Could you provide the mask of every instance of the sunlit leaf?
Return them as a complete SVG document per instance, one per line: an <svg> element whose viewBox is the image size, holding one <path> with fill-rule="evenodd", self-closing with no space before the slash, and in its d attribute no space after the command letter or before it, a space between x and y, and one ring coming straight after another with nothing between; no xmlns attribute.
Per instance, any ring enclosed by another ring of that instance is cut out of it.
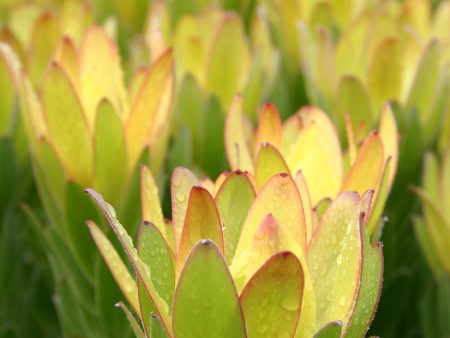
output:
<svg viewBox="0 0 450 338"><path fill-rule="evenodd" d="M222 253L224 252L224 246L221 220L216 206L212 197L206 189L198 187L193 187L190 193L182 232L178 247L176 264L177 274L179 274L193 246L201 239L208 239L213 241L219 248Z"/></svg>
<svg viewBox="0 0 450 338"><path fill-rule="evenodd" d="M269 259L255 274L246 285L240 296L242 306L248 335L248 337L263 337L284 335L292 337L295 332L299 318L303 293L303 271L299 261L291 252L280 252Z"/></svg>

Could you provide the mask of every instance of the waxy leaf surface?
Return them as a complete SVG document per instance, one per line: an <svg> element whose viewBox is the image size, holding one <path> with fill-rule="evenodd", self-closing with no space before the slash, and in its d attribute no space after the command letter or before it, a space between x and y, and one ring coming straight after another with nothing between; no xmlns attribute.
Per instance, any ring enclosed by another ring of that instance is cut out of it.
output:
<svg viewBox="0 0 450 338"><path fill-rule="evenodd" d="M299 318L303 293L303 271L299 261L291 252L280 252L269 259L255 274L247 284L242 292L240 297L248 334L248 338L257 337L292 337L295 332Z"/></svg>
<svg viewBox="0 0 450 338"><path fill-rule="evenodd" d="M173 315L173 327L174 335L178 337L246 337L246 330L242 311L235 286L224 259L219 250L213 242L206 240L201 240L193 249L180 276L174 298Z"/></svg>

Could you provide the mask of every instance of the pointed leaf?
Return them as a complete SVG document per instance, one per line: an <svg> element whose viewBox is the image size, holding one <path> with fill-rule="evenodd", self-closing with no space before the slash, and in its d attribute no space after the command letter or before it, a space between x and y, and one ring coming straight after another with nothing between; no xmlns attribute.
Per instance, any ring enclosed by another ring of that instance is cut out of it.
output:
<svg viewBox="0 0 450 338"><path fill-rule="evenodd" d="M372 132L366 139L359 152L357 157L346 178L341 188L341 192L350 191L356 191L361 195L371 189L377 189L382 174L384 163L384 153L382 141L378 132Z"/></svg>
<svg viewBox="0 0 450 338"><path fill-rule="evenodd" d="M272 144L276 149L281 149L282 134L281 125L281 120L278 112L275 106L269 103L264 105L259 114L259 123L258 128L256 132L255 150L258 150L259 146L264 142L268 142Z"/></svg>
<svg viewBox="0 0 450 338"><path fill-rule="evenodd" d="M173 172L171 181L172 219L174 231L175 245L176 249L178 247L185 220L186 211L188 203L188 198L190 194L192 187L200 185L200 182L194 174L190 170L180 167L176 167Z"/></svg>
<svg viewBox="0 0 450 338"><path fill-rule="evenodd" d="M373 120L371 103L366 90L360 81L356 77L349 75L344 75L339 82L336 108L338 112L339 121L344 121L346 113L349 115L352 128L355 132L355 139L358 140L362 139L367 133L371 126Z"/></svg>
<svg viewBox="0 0 450 338"><path fill-rule="evenodd" d="M200 337L204 336L215 337L246 337L246 333L243 315L236 290L226 264L219 250L213 242L208 240L201 240L194 248L189 256L178 282L174 298L173 317L173 329L175 337Z"/></svg>
<svg viewBox="0 0 450 338"><path fill-rule="evenodd" d="M114 247L103 233L94 222L88 221L86 223L97 246L118 285L126 298L133 308L136 313L139 313L139 304L136 283Z"/></svg>
<svg viewBox="0 0 450 338"><path fill-rule="evenodd" d="M157 136L157 132L167 123L169 109L172 97L173 85L173 59L171 51L167 51L153 64L136 97L131 106L131 110L126 122L126 131L128 142L129 165L132 169L145 146L150 145Z"/></svg>
<svg viewBox="0 0 450 338"><path fill-rule="evenodd" d="M175 288L175 277L174 256L161 233L159 229L152 223L143 222L140 227L138 241L138 254L143 263L148 267L151 280L158 293L166 302L170 308L172 305L173 295ZM151 325L151 313L155 311L153 305L149 301L145 292L139 292L140 304L140 308L141 318L148 333ZM145 285L139 285L139 290L145 291ZM139 279L138 284L143 282ZM148 299L142 300L143 296Z"/></svg>
<svg viewBox="0 0 450 338"><path fill-rule="evenodd" d="M217 208L213 199L209 192L203 188L195 186L191 190L187 207L186 212L185 220L177 253L176 268L178 274L179 274L193 246L201 239L206 239L214 241L222 253L224 252L224 245L221 220Z"/></svg>
<svg viewBox="0 0 450 338"><path fill-rule="evenodd" d="M296 257L291 252L280 252L269 259L255 274L247 284L242 292L240 297L247 329L248 337L264 337L285 335L292 337L295 332L299 318L302 301L304 281L303 280L303 271L300 263Z"/></svg>
<svg viewBox="0 0 450 338"><path fill-rule="evenodd" d="M153 223L167 240L166 229L162 212L161 207L159 194L158 189L153 176L150 170L145 166L141 166L141 180L140 185L141 195L141 199L142 219L149 222Z"/></svg>
<svg viewBox="0 0 450 338"><path fill-rule="evenodd" d="M290 171L284 159L276 147L269 143L264 142L260 146L256 156L255 169L255 177L258 190L273 176L281 173L285 173L290 175Z"/></svg>
<svg viewBox="0 0 450 338"><path fill-rule="evenodd" d="M389 175L389 186L388 190L390 190L390 186L392 185L397 169L398 157L398 131L397 126L393 112L389 105L385 105L382 110L381 115L380 130L380 136L383 144L385 164L391 156L391 167Z"/></svg>
<svg viewBox="0 0 450 338"><path fill-rule="evenodd" d="M354 309L347 327L345 337L355 338L360 337L364 337L374 316L381 292L382 281L383 277L383 262L382 243L376 243L371 245L366 231L363 230L363 263L361 281L361 285Z"/></svg>
<svg viewBox="0 0 450 338"><path fill-rule="evenodd" d="M347 192L338 196L327 210L308 248L308 264L313 282L318 307L317 318L319 327L333 320L345 320L352 307L355 296L359 287L359 280L361 271L362 255L362 249L360 229L360 199L357 193Z"/></svg>
<svg viewBox="0 0 450 338"><path fill-rule="evenodd" d="M120 120L124 121L128 110L128 104L119 54L116 46L107 33L101 26L92 26L87 32L80 48L80 86L82 102L87 116L88 125L92 128L95 122L95 118L98 104L105 98L110 102L119 116Z"/></svg>
<svg viewBox="0 0 450 338"><path fill-rule="evenodd" d="M249 179L244 173L237 171L227 176L221 186L215 197L216 204L223 223L224 230L223 231L225 250L225 254L227 262L231 263L234 255L247 214L255 199L255 192Z"/></svg>
<svg viewBox="0 0 450 338"><path fill-rule="evenodd" d="M149 299L150 299L158 315L166 329L170 333L172 328L170 327L171 319L169 311L169 307L165 300L159 295L148 273L148 269L146 265L138 255L131 238L127 233L124 227L117 220L115 211L112 206L105 202L102 196L93 190L88 188L86 191L97 203L107 219L121 243L136 272L137 276L142 282Z"/></svg>
<svg viewBox="0 0 450 338"><path fill-rule="evenodd" d="M43 81L42 98L44 113L47 123L50 142L69 175L80 184L85 186L89 185L91 180L93 167L93 147L91 142L91 138L82 108L73 88L64 72L58 64L52 63Z"/></svg>
<svg viewBox="0 0 450 338"><path fill-rule="evenodd" d="M116 307L118 307L123 310L132 328L134 334L136 338L145 338L145 336L140 326L133 315L125 305L121 302L120 302L116 304Z"/></svg>

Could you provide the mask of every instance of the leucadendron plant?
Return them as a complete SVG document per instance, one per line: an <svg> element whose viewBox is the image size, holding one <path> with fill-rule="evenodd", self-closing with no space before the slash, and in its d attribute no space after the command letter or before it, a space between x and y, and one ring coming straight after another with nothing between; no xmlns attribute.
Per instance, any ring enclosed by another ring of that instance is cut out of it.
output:
<svg viewBox="0 0 450 338"><path fill-rule="evenodd" d="M375 193L369 213L368 233L378 240L383 225L382 212L396 173L398 153L398 143L397 126L392 112L388 104L382 109L380 127L379 131L373 131L360 143L355 139L352 127L347 115L347 136L349 147L344 154L335 128L326 113L315 107L304 107L283 123L275 106L269 103L262 107L259 114L259 125L255 131L242 114L242 99L237 95L228 112L225 131L225 144L230 167L234 170L242 170L254 174L257 187L263 186L268 178L277 173L286 173L303 182L309 188L303 194L304 203L318 213L340 193L347 191L356 191L361 195L372 189Z"/></svg>
<svg viewBox="0 0 450 338"><path fill-rule="evenodd" d="M417 119L420 126L422 149L430 145L436 138L439 125L448 106L450 39L447 26L450 19L450 1L442 1L434 11L430 0L409 0L404 2L386 1L367 7L345 25L336 31L336 23L339 18L330 8L323 7L322 17L328 19L312 23L303 20L298 27L302 50L301 63L309 97L312 102L330 112L343 132L346 112L351 115L356 137L360 139L380 120L379 111L386 101L394 101L398 104L400 131L407 130L414 123L413 119Z"/></svg>
<svg viewBox="0 0 450 338"><path fill-rule="evenodd" d="M121 302L117 304L125 311L137 337L257 337L266 336L289 337L360 337L365 335L374 315L381 289L383 269L382 243L370 244L367 226L374 190L367 191L362 197L356 192L340 192L320 216L315 217L302 197L309 191L304 180L292 178L287 172L267 177L263 186L258 185L258 178L247 172L237 171L221 174L215 182L206 179L200 180L189 169L175 168L171 183L172 207L172 221L164 220L160 206L158 190L149 168L141 167L141 205L143 218L136 245L120 223L112 206L106 202L100 194L91 189L86 190L98 204L120 241L135 271L134 277L109 240L93 221L86 222L91 233L131 309ZM315 228L307 226L317 221Z"/></svg>
<svg viewBox="0 0 450 338"><path fill-rule="evenodd" d="M174 138L168 161L171 170L178 164L202 170L212 177L219 175L226 167L223 140L215 135L223 135L224 117L236 91L243 92L244 112L254 119L257 106L266 100L273 89L274 80L278 69L278 53L271 44L269 28L265 16L258 12L249 19L249 24L246 28L243 18L218 6L207 6L194 13L175 13L173 4L159 2L155 2L150 13L145 36L146 47L152 58L156 57L163 47L173 47L176 70L173 122Z"/></svg>
<svg viewBox="0 0 450 338"><path fill-rule="evenodd" d="M34 175L41 202L45 210L46 220L41 224L38 219L38 213L27 208L28 216L35 222L37 236L43 242L55 282L55 302L62 325L63 333L67 336L127 336L129 328L114 313L110 313L108 304L114 303L118 290L93 245L87 244L89 234L80 226L85 218L98 218L98 213L83 192L84 187L93 186L115 204L119 213L127 222L132 233L138 227L140 216L134 205L138 199L138 164L148 164L159 175L165 154L169 129L164 126L169 122L173 83L173 58L170 50L163 53L150 67L142 68L125 85L121 62L115 42L101 25L87 28L78 42L69 36L62 37L51 54L42 77L33 84L26 65L22 65L9 46L4 44L0 45L0 53L7 58L20 99L22 114L30 150ZM112 317L114 325L107 324Z"/></svg>
<svg viewBox="0 0 450 338"><path fill-rule="evenodd" d="M450 241L450 213L448 209L450 201L450 145L439 155L428 152L425 156L422 187L412 187L422 203L423 216L415 216L414 221L416 235L430 269L434 277L434 281L429 282L421 298L421 326L424 337L443 336L450 335L450 328L447 320L450 313L450 259L449 255Z"/></svg>

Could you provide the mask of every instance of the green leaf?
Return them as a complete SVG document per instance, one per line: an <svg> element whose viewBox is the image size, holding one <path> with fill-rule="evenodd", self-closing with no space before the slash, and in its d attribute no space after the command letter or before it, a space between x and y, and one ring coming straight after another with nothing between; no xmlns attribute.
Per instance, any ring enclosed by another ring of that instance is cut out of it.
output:
<svg viewBox="0 0 450 338"><path fill-rule="evenodd" d="M343 133L344 129L345 114L349 113L352 129L356 133L355 138L358 140L365 136L372 126L373 118L373 114L368 94L365 88L356 76L349 75L344 75L339 81L336 106L341 133Z"/></svg>
<svg viewBox="0 0 450 338"><path fill-rule="evenodd" d="M119 255L112 244L95 223L91 221L87 221L86 223L98 248L109 268L113 276L120 288L122 292L136 312L139 313L139 306L136 283Z"/></svg>
<svg viewBox="0 0 450 338"><path fill-rule="evenodd" d="M260 146L257 153L256 157L255 170L255 177L257 188L259 189L273 176L277 174L285 173L290 175L290 171L287 165L285 160L280 153L276 147L269 143L264 142Z"/></svg>
<svg viewBox="0 0 450 338"><path fill-rule="evenodd" d="M391 100L400 99L402 89L404 53L403 47L400 41L394 38L387 38L378 44L371 55L371 60L369 60L367 79L368 93L369 91L373 105L373 109L375 112L379 112L387 100Z"/></svg>
<svg viewBox="0 0 450 338"><path fill-rule="evenodd" d="M241 87L250 66L250 60L249 49L244 34L244 28L239 16L231 13L224 16L219 29L213 39L212 45L208 59L206 74L206 86L207 90L217 95L224 107L228 107L236 92L242 90Z"/></svg>
<svg viewBox="0 0 450 338"><path fill-rule="evenodd" d="M147 293L148 297L151 301L156 311L167 331L171 334L171 329L170 324L171 320L169 311L169 307L165 300L159 295L149 275L149 271L146 265L138 255L131 238L127 233L123 226L119 222L116 217L116 214L112 206L105 202L102 196L93 190L88 188L86 191L97 203L101 209L120 241L136 272L137 276L141 279Z"/></svg>
<svg viewBox="0 0 450 338"><path fill-rule="evenodd" d="M173 332L176 337L236 337L246 337L245 325L235 286L224 259L216 245L210 240L201 240L193 249L180 276L174 298L173 317Z"/></svg>
<svg viewBox="0 0 450 338"><path fill-rule="evenodd" d="M314 338L337 338L341 337L342 323L341 321L334 321L329 323L320 329L314 336Z"/></svg>
<svg viewBox="0 0 450 338"><path fill-rule="evenodd" d="M155 338L169 338L166 331L165 330L158 317L153 313L151 313L151 319L150 323L151 325L150 336L148 337Z"/></svg>
<svg viewBox="0 0 450 338"><path fill-rule="evenodd" d="M214 241L222 253L224 252L224 243L221 219L213 199L209 192L204 188L195 186L191 190L187 207L186 212L185 220L177 253L176 269L178 276L191 250L198 241L202 239L208 239Z"/></svg>
<svg viewBox="0 0 450 338"><path fill-rule="evenodd" d="M441 51L440 53L441 46L437 40L432 40L424 52L413 83L405 106L407 111L415 108L419 114L422 124L426 128L429 123L434 123L433 119L431 115L433 105L439 84L440 73L441 73L440 65ZM432 135L424 135L426 140Z"/></svg>
<svg viewBox="0 0 450 338"><path fill-rule="evenodd" d="M245 320L248 336L249 338L256 337L292 337L295 332L299 318L302 300L304 283L303 278L303 270L299 261L294 254L285 251L272 256L253 276L249 281L242 292L240 298Z"/></svg>
<svg viewBox="0 0 450 338"><path fill-rule="evenodd" d="M65 196L65 211L67 228L67 232L69 236L68 244L74 252L80 268L85 274L89 278L93 275L95 258L98 253L94 245L91 245L91 241L89 233L83 225L87 219L94 221L98 224L102 224L101 216L93 201L85 194L83 189L78 184L71 182L66 183Z"/></svg>
<svg viewBox="0 0 450 338"><path fill-rule="evenodd" d="M238 171L227 176L216 195L215 199L217 206L224 228L223 232L226 258L229 263L232 261L240 236L242 228L249 210L255 198L255 192L251 183L247 175Z"/></svg>
<svg viewBox="0 0 450 338"><path fill-rule="evenodd" d="M2 112L0 115L0 136L6 135L10 129L11 119L13 111L13 107L15 98L15 92L13 84L12 74L10 73L9 64L7 58L0 51L0 111Z"/></svg>
<svg viewBox="0 0 450 338"><path fill-rule="evenodd" d="M44 114L46 118L50 143L69 176L82 186L87 186L91 184L93 165L93 147L88 127L81 105L71 84L67 76L58 64L52 63L49 68L43 81L42 94L42 99Z"/></svg>
<svg viewBox="0 0 450 338"><path fill-rule="evenodd" d="M352 308L354 300L358 290L362 265L362 247L360 229L360 199L357 193L347 192L339 195L329 207L312 239L308 249L308 266L313 282L317 305L317 319L319 327L331 321L338 320L344 321Z"/></svg>
<svg viewBox="0 0 450 338"><path fill-rule="evenodd" d="M224 135L224 113L219 101L215 96L210 96L204 106L202 118L201 135L201 162L202 168L204 168L210 177L217 177L223 170L226 162L223 150L224 148L224 141L223 137L217 137L217 135Z"/></svg>
<svg viewBox="0 0 450 338"><path fill-rule="evenodd" d="M151 172L146 166L142 166L140 171L141 173L140 189L141 191L141 201L142 217L143 221L147 221L153 223L159 230L164 236L167 240L166 229L165 225L161 207L159 194L157 185Z"/></svg>
<svg viewBox="0 0 450 338"><path fill-rule="evenodd" d="M367 232L362 224L363 250L363 262L361 280L361 284L354 308L350 320L346 329L345 337L353 338L364 337L374 317L377 305L381 294L381 290L383 279L384 265L383 260L382 243L371 244Z"/></svg>
<svg viewBox="0 0 450 338"><path fill-rule="evenodd" d="M116 304L116 307L118 307L123 310L132 328L136 338L144 338L145 336L140 326L133 315L125 305L121 302L120 302Z"/></svg>
<svg viewBox="0 0 450 338"><path fill-rule="evenodd" d="M100 103L97 110L97 117L95 126L94 153L94 187L100 191L104 195L106 199L113 202L119 199L126 177L127 172L126 161L126 148L124 132L120 118L111 103L104 98Z"/></svg>
<svg viewBox="0 0 450 338"><path fill-rule="evenodd" d="M153 224L144 221L141 225L139 232L138 243L138 254L149 270L151 279L158 293L166 302L171 309L173 295L175 288L175 278L174 255L158 228ZM143 301L142 297L147 297L144 291L139 294L141 308L140 309L141 317L147 332L149 333L151 314L155 310L151 302ZM140 285L139 289L145 291L144 285ZM143 283L139 279L138 284Z"/></svg>

